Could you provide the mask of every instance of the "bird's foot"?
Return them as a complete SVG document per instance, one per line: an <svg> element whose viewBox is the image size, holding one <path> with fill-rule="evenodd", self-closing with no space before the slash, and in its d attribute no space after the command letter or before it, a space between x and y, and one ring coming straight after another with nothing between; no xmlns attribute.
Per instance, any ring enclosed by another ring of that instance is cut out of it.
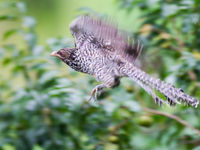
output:
<svg viewBox="0 0 200 150"><path fill-rule="evenodd" d="M165 95L164 96L166 97L167 101L170 106L177 106L175 105L180 103L175 99L176 100L174 100Z"/></svg>
<svg viewBox="0 0 200 150"><path fill-rule="evenodd" d="M156 104L159 104L157 105L162 106L164 102L162 99L156 96L154 98Z"/></svg>
<svg viewBox="0 0 200 150"><path fill-rule="evenodd" d="M103 88L104 88L106 87L102 84L98 85L97 85L92 91L90 95L90 99L89 97L88 101L92 101L90 100L94 99L94 101L97 101L97 96L100 96L103 90Z"/></svg>

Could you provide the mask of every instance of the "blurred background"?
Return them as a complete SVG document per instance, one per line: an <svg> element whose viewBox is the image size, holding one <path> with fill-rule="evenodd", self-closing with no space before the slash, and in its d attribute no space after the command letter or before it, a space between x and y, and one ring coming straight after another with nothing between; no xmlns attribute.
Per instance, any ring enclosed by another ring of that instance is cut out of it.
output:
<svg viewBox="0 0 200 150"><path fill-rule="evenodd" d="M153 99L131 80L123 78L120 86L114 89L107 89L99 98L99 102L87 102L91 89L98 84L93 77L74 71L58 60L49 56L52 51L65 47L73 46L73 39L69 30L69 23L77 16L83 14L99 15L112 17L118 23L120 28L126 30L141 40L145 47L137 63L140 67L150 74L183 89L188 94L200 99L200 0L182 0L176 1L168 0L58 0L0 0L0 150L78 150L169 150L173 149L180 150L200 150L200 110L183 105L172 107L165 105L161 107L155 104ZM185 126L179 120L185 121Z"/></svg>

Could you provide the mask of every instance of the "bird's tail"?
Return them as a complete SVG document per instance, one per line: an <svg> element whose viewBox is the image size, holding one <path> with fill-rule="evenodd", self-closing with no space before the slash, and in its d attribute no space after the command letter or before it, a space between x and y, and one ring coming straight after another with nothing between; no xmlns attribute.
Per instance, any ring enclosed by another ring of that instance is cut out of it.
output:
<svg viewBox="0 0 200 150"><path fill-rule="evenodd" d="M122 72L127 76L134 80L137 83L148 93L154 98L155 102L161 105L165 102L155 94L154 89L155 89L160 92L166 97L167 101L170 105L174 105L178 103L183 102L196 108L198 106L199 102L197 99L185 93L184 92L183 90L179 88L175 88L173 85L166 83L147 74L146 73L135 66L131 64L127 64L123 67L122 68Z"/></svg>

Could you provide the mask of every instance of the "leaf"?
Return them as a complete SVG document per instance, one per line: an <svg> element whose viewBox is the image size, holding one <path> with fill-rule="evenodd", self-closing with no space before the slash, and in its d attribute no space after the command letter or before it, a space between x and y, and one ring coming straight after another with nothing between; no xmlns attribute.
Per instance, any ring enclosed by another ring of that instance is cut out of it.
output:
<svg viewBox="0 0 200 150"><path fill-rule="evenodd" d="M35 26L36 22L34 18L29 16L25 16L23 19L22 24L22 26L29 28L31 28Z"/></svg>
<svg viewBox="0 0 200 150"><path fill-rule="evenodd" d="M162 39L167 39L167 40L171 38L171 35L169 33L163 32L159 35Z"/></svg>
<svg viewBox="0 0 200 150"><path fill-rule="evenodd" d="M172 43L170 42L165 42L160 45L162 48L166 48L170 46L171 46Z"/></svg>
<svg viewBox="0 0 200 150"><path fill-rule="evenodd" d="M148 36L153 29L153 26L150 24L145 24L140 28L139 32L140 31L143 36Z"/></svg>
<svg viewBox="0 0 200 150"><path fill-rule="evenodd" d="M196 51L195 51L192 53L196 59L200 60L200 53Z"/></svg>
<svg viewBox="0 0 200 150"><path fill-rule="evenodd" d="M12 59L7 57L8 58L4 58L3 60L3 64L6 65L7 65L12 62Z"/></svg>
<svg viewBox="0 0 200 150"><path fill-rule="evenodd" d="M129 100L125 100L127 101L123 102L123 105L127 107L127 109L128 107L130 111L135 112L140 112L141 111L141 107L140 107L139 103L135 102L137 101Z"/></svg>
<svg viewBox="0 0 200 150"><path fill-rule="evenodd" d="M53 89L55 90L52 89L49 93L49 95L53 95L66 94L69 92L73 92L75 90L68 88L64 88L60 89Z"/></svg>
<svg viewBox="0 0 200 150"><path fill-rule="evenodd" d="M162 8L162 15L165 17L173 15L178 11L179 7L177 5L173 4L164 4Z"/></svg>
<svg viewBox="0 0 200 150"><path fill-rule="evenodd" d="M0 16L0 21L11 20L16 20L18 18L16 16L12 15L4 15Z"/></svg>
<svg viewBox="0 0 200 150"><path fill-rule="evenodd" d="M26 7L24 2L18 2L17 1L16 6L21 12L25 13L26 11Z"/></svg>
<svg viewBox="0 0 200 150"><path fill-rule="evenodd" d="M34 145L32 150L44 150L44 148L42 148L42 147L38 145Z"/></svg>
<svg viewBox="0 0 200 150"><path fill-rule="evenodd" d="M191 150L200 150L200 146L198 146L193 149Z"/></svg>
<svg viewBox="0 0 200 150"><path fill-rule="evenodd" d="M18 29L13 29L11 30L10 30L5 33L4 34L3 38L4 40L8 38L14 34L20 32L20 30Z"/></svg>
<svg viewBox="0 0 200 150"><path fill-rule="evenodd" d="M56 75L59 73L56 71L48 71L42 75L39 80L39 83L42 84L46 83L46 82L51 80L56 77Z"/></svg>
<svg viewBox="0 0 200 150"><path fill-rule="evenodd" d="M9 144L5 144L4 146L3 144L3 150L16 150L14 146Z"/></svg>
<svg viewBox="0 0 200 150"><path fill-rule="evenodd" d="M119 148L117 144L110 143L106 143L104 147L104 150L118 150Z"/></svg>

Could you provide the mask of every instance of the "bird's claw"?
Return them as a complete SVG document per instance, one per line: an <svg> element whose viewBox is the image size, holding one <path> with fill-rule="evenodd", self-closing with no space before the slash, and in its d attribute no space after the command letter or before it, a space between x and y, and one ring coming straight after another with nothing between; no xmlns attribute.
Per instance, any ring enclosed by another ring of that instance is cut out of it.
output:
<svg viewBox="0 0 200 150"><path fill-rule="evenodd" d="M162 106L164 102L163 100L156 96L155 98L154 96L155 103L159 105L160 106Z"/></svg>
<svg viewBox="0 0 200 150"><path fill-rule="evenodd" d="M103 86L101 85L99 85L95 87L92 91L90 95L90 98L87 100L90 101L93 99L95 100L93 101L97 101L97 97L100 96L103 90Z"/></svg>
<svg viewBox="0 0 200 150"><path fill-rule="evenodd" d="M95 101L97 100L98 90L97 88L94 88L91 93L90 96L89 100L88 98L89 103L92 99L93 97Z"/></svg>

